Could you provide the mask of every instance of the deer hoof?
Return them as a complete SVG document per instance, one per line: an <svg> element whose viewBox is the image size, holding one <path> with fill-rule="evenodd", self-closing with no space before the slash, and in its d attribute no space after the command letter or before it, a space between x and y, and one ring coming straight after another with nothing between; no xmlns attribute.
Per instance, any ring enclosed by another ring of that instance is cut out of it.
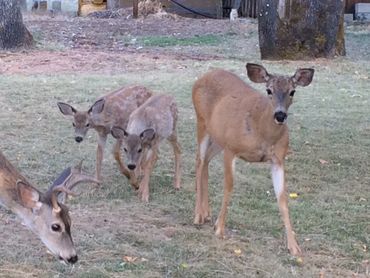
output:
<svg viewBox="0 0 370 278"><path fill-rule="evenodd" d="M294 256L298 256L302 254L302 252L300 248L297 243L298 242L296 242L288 244L288 248L291 255Z"/></svg>
<svg viewBox="0 0 370 278"><path fill-rule="evenodd" d="M193 224L194 223L195 225L199 225L204 224L205 220L203 216L201 214L197 213L195 216Z"/></svg>
<svg viewBox="0 0 370 278"><path fill-rule="evenodd" d="M149 202L149 195L143 194L141 197L141 201L147 203Z"/></svg>
<svg viewBox="0 0 370 278"><path fill-rule="evenodd" d="M224 233L224 226L220 225L218 220L217 220L214 226L215 234L218 238L224 239L225 238Z"/></svg>
<svg viewBox="0 0 370 278"><path fill-rule="evenodd" d="M133 190L137 190L135 191L139 190L139 186L137 184L133 183L131 183L131 186L135 189Z"/></svg>
<svg viewBox="0 0 370 278"><path fill-rule="evenodd" d="M209 213L196 213L194 220L194 222L192 222L196 225L200 225L205 223L206 222L210 222L211 218Z"/></svg>

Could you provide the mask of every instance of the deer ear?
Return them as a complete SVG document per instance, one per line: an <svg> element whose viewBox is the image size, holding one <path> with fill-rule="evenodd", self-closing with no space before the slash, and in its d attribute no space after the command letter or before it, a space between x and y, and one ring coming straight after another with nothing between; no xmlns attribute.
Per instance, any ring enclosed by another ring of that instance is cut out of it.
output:
<svg viewBox="0 0 370 278"><path fill-rule="evenodd" d="M154 129L150 128L145 130L140 134L140 139L142 140L143 144L149 144L155 137L155 133Z"/></svg>
<svg viewBox="0 0 370 278"><path fill-rule="evenodd" d="M119 127L115 126L113 128L112 126L111 132L112 136L117 139L122 139L128 136L129 134L123 129Z"/></svg>
<svg viewBox="0 0 370 278"><path fill-rule="evenodd" d="M314 69L310 68L304 68L302 69L298 69L292 78L293 82L297 85L302 86L308 86L312 81L314 73Z"/></svg>
<svg viewBox="0 0 370 278"><path fill-rule="evenodd" d="M266 70L263 66L257 64L247 63L246 67L248 76L250 80L256 83L266 83L270 77L270 76Z"/></svg>
<svg viewBox="0 0 370 278"><path fill-rule="evenodd" d="M97 100L90 108L88 111L89 115L90 113L94 114L98 114L102 112L104 108L105 101L106 100L102 98L102 99Z"/></svg>
<svg viewBox="0 0 370 278"><path fill-rule="evenodd" d="M20 180L16 182L16 185L18 190L19 198L23 206L27 208L33 209L37 209L41 208L42 203L39 201L40 197L40 195L38 191L33 187L27 183Z"/></svg>
<svg viewBox="0 0 370 278"><path fill-rule="evenodd" d="M70 105L62 102L58 102L57 104L61 113L68 116L72 116L77 112L75 108L74 108Z"/></svg>

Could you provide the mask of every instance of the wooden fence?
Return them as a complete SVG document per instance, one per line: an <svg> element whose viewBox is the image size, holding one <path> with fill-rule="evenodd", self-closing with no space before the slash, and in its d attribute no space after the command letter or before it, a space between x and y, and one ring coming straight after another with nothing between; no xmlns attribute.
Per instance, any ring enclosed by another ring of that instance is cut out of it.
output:
<svg viewBox="0 0 370 278"><path fill-rule="evenodd" d="M258 0L241 0L240 7L238 11L240 17L247 17L256 18L258 13ZM233 0L223 0L223 15L224 17L228 17L232 8Z"/></svg>

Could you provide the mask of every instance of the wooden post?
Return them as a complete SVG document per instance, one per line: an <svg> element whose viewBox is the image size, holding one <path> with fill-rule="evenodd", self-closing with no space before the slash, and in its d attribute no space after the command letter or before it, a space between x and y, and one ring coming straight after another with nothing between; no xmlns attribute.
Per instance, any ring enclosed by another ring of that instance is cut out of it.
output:
<svg viewBox="0 0 370 278"><path fill-rule="evenodd" d="M139 0L133 0L133 18L138 18L138 4Z"/></svg>

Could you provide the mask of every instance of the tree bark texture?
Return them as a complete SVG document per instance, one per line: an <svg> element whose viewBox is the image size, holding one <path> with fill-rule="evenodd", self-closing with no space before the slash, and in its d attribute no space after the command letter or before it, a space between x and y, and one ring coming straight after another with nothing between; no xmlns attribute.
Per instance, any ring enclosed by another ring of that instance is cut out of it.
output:
<svg viewBox="0 0 370 278"><path fill-rule="evenodd" d="M258 21L259 31L259 40L262 59L273 60L289 59L292 60L306 60L320 57L331 58L345 55L344 26L344 0L329 0L325 1L319 0L261 0L259 7Z"/></svg>
<svg viewBox="0 0 370 278"><path fill-rule="evenodd" d="M33 37L24 25L22 16L20 6L19 0L0 0L0 49L8 49L20 47L28 47L32 45L33 41Z"/></svg>

